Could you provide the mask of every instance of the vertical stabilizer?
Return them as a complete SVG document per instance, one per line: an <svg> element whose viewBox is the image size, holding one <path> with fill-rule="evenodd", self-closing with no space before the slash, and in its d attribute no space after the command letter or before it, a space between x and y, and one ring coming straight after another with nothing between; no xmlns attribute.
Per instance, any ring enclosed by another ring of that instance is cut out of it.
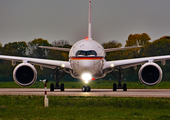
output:
<svg viewBox="0 0 170 120"><path fill-rule="evenodd" d="M88 31L88 39L91 40L92 40L92 34L91 21L91 0L89 0L89 18Z"/></svg>

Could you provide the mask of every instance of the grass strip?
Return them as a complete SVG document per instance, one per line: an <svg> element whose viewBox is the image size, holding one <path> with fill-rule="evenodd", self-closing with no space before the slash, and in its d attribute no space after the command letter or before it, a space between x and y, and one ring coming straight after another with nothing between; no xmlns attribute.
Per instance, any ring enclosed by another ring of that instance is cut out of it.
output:
<svg viewBox="0 0 170 120"><path fill-rule="evenodd" d="M76 120L88 120L86 119L92 120L96 120L103 119L107 120L116 119L122 119L120 120L126 119L131 120L142 119L159 120L157 119L169 120L170 118L170 98L145 98L123 97L95 97L87 96L89 97L79 96L49 96L49 105L48 109L43 107L44 101L44 96L11 96L3 95L5 96L0 96L0 119L10 120L11 119L33 119L37 120L42 119L49 119Z"/></svg>

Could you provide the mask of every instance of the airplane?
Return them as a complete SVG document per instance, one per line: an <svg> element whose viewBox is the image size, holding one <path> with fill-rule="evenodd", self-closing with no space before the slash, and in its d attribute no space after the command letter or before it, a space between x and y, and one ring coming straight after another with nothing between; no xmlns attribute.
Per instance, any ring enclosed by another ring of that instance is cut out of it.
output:
<svg viewBox="0 0 170 120"><path fill-rule="evenodd" d="M56 82L54 86L53 82L50 86L50 91L54 91L54 89L59 89L64 92L64 84L59 84L60 79L67 73L71 74L72 77L80 79L86 83L82 88L82 92L90 92L91 90L90 86L87 86L89 82L96 79L103 78L108 73L112 73L118 80L118 84L113 83L113 91L117 91L117 89L123 89L123 91L127 91L127 85L125 82L122 86L122 79L123 69L127 68L132 67L136 68L138 65L142 65L138 73L139 79L142 83L146 85L151 86L155 85L161 82L163 73L159 65L154 62L160 61L164 65L166 64L166 60L170 59L170 55L150 57L138 58L121 60L109 61L104 60L107 52L130 49L135 48L139 48L142 46L133 46L121 48L116 48L104 49L99 43L92 39L91 18L91 0L89 0L89 11L88 34L88 38L77 41L71 48L72 49L66 48L53 47L45 46L39 46L39 48L56 50L65 51L69 52L69 61L50 60L46 59L41 59L25 57L12 56L0 55L0 59L12 61L12 65L16 67L13 72L13 78L16 83L21 86L30 86L36 81L37 77L37 71L33 65L38 65L42 70L44 67L52 69L56 72ZM21 62L17 66L16 65L16 62ZM118 75L117 73L118 70Z"/></svg>

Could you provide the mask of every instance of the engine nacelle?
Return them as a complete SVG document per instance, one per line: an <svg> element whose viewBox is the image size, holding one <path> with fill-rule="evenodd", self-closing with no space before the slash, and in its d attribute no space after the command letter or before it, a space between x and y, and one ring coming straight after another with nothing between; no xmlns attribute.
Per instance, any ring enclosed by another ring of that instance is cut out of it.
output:
<svg viewBox="0 0 170 120"><path fill-rule="evenodd" d="M153 86L159 83L162 79L162 70L159 65L155 64L157 63L147 62L149 63L146 63L143 65L141 67L138 74L139 74L139 77L140 81L146 85L151 86Z"/></svg>
<svg viewBox="0 0 170 120"><path fill-rule="evenodd" d="M16 83L21 86L29 86L31 85L36 81L37 77L37 72L34 66L29 63L22 63L18 65L17 65L14 70L13 73L13 78Z"/></svg>

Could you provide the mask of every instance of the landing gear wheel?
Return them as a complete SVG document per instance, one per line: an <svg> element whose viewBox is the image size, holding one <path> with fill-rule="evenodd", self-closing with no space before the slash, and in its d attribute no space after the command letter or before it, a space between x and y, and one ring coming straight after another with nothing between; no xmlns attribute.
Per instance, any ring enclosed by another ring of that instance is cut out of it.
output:
<svg viewBox="0 0 170 120"><path fill-rule="evenodd" d="M127 84L125 82L123 85L123 91L127 91Z"/></svg>
<svg viewBox="0 0 170 120"><path fill-rule="evenodd" d="M90 92L91 90L90 86L87 86L86 89L87 92Z"/></svg>
<svg viewBox="0 0 170 120"><path fill-rule="evenodd" d="M54 84L52 82L50 86L50 91L54 91Z"/></svg>
<svg viewBox="0 0 170 120"><path fill-rule="evenodd" d="M85 86L82 87L82 92L86 92L87 91L87 87Z"/></svg>
<svg viewBox="0 0 170 120"><path fill-rule="evenodd" d="M61 91L64 91L64 84L62 83L60 87Z"/></svg>
<svg viewBox="0 0 170 120"><path fill-rule="evenodd" d="M113 85L113 91L117 91L117 86L115 82Z"/></svg>

